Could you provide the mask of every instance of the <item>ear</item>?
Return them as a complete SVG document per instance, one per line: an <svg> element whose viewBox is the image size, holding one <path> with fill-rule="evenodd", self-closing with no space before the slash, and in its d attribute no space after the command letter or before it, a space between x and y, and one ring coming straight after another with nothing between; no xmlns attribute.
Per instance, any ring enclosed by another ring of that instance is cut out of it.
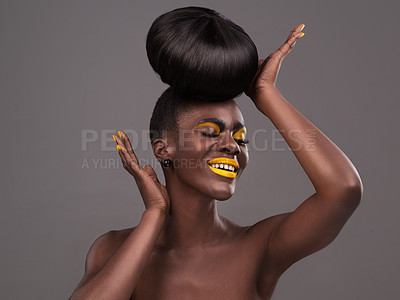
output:
<svg viewBox="0 0 400 300"><path fill-rule="evenodd" d="M167 158L172 159L171 155L173 154L168 151L169 150L168 143L166 139L160 139L162 138L154 140L152 144L153 152L157 160L161 162L165 159Z"/></svg>

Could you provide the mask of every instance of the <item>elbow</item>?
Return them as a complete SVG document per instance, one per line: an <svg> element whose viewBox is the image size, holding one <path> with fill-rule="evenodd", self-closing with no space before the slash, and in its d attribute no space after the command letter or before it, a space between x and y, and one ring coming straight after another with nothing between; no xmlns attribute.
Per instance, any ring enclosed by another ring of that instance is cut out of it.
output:
<svg viewBox="0 0 400 300"><path fill-rule="evenodd" d="M346 204L350 206L355 210L359 205L363 196L363 193L364 189L362 181L358 174L353 178L345 183L342 189L341 196L340 198L344 200Z"/></svg>
<svg viewBox="0 0 400 300"><path fill-rule="evenodd" d="M359 175L357 174L356 174L353 180L351 180L347 186L350 193L353 194L356 199L360 202L362 198L364 189L362 181Z"/></svg>
<svg viewBox="0 0 400 300"><path fill-rule="evenodd" d="M339 206L348 211L354 211L359 205L363 196L363 184L358 174L352 174L352 176L347 176L346 175L347 179L341 178L334 181L335 183L329 185L329 188L325 189L323 193L319 193L321 199L324 199L329 202L334 203Z"/></svg>

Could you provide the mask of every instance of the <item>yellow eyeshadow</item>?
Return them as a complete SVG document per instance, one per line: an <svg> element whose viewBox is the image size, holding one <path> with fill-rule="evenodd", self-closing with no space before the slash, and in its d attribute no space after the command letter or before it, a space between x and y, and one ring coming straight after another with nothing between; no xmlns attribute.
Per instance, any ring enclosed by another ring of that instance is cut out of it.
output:
<svg viewBox="0 0 400 300"><path fill-rule="evenodd" d="M209 122L204 122L206 123L202 123L195 127L195 129L205 126L211 126L215 128L217 132L218 135L220 133L220 129L219 126L213 123Z"/></svg>
<svg viewBox="0 0 400 300"><path fill-rule="evenodd" d="M236 132L233 136L234 139L241 140L245 139L246 133L247 131L245 127L243 127L243 128Z"/></svg>

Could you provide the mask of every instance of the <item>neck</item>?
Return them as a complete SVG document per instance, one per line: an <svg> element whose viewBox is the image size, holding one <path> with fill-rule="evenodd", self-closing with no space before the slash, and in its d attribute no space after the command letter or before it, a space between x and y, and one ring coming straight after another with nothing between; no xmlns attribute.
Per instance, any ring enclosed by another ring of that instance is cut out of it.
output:
<svg viewBox="0 0 400 300"><path fill-rule="evenodd" d="M166 178L166 186L171 199L170 212L161 235L161 239L165 245L169 247L187 249L189 248L204 247L211 244L221 238L226 231L226 226L223 222L218 214L216 200L208 197L189 187L176 178Z"/></svg>

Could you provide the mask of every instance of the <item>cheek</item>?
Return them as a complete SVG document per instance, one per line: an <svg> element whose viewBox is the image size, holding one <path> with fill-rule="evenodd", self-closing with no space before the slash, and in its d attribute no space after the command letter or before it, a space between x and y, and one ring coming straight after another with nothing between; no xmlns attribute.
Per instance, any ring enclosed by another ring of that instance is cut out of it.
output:
<svg viewBox="0 0 400 300"><path fill-rule="evenodd" d="M243 169L247 166L249 159L248 150L246 146L246 149L242 151L242 152L238 158L238 161L240 166L243 172Z"/></svg>
<svg viewBox="0 0 400 300"><path fill-rule="evenodd" d="M203 160L209 156L209 152L212 150L214 142L209 139L195 137L189 138L183 141L179 145L178 151L176 154L176 158L178 159L182 158L189 159Z"/></svg>
<svg viewBox="0 0 400 300"><path fill-rule="evenodd" d="M207 156L206 156L208 152L205 149L197 147L194 145L190 146L187 146L186 149L180 149L180 151L176 153L175 160L176 163L175 166L180 169L179 172L185 172L183 173L192 172L199 172L199 170L209 166L206 161Z"/></svg>

